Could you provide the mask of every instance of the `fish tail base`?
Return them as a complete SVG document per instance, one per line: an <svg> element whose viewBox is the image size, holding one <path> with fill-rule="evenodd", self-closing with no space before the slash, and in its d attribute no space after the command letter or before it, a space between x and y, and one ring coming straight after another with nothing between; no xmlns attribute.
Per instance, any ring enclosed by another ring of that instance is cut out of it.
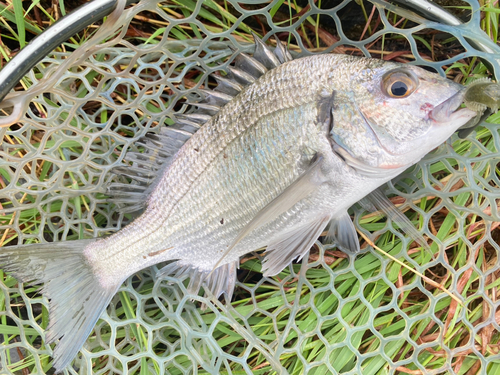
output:
<svg viewBox="0 0 500 375"><path fill-rule="evenodd" d="M67 366L80 350L95 324L115 293L119 285L104 289L99 282L83 253L84 248L95 240L80 240L59 243L37 244L4 248L0 250L0 266L20 281L25 282L44 283L42 292L49 300L49 326L45 340L48 344L59 341L53 352L53 366L58 373Z"/></svg>

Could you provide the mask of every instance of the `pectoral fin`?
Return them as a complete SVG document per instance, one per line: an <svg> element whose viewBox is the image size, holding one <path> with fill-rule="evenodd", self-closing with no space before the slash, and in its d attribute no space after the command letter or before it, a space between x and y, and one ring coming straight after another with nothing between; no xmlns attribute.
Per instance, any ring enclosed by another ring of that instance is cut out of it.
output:
<svg viewBox="0 0 500 375"><path fill-rule="evenodd" d="M358 204L366 211L372 213L377 211L378 210L372 202L366 197L358 201Z"/></svg>
<svg viewBox="0 0 500 375"><path fill-rule="evenodd" d="M432 254L431 250L422 234L417 230L409 219L390 201L380 189L376 189L365 198L395 223L410 237Z"/></svg>
<svg viewBox="0 0 500 375"><path fill-rule="evenodd" d="M275 219L280 215L292 208L294 205L314 192L323 181L321 174L321 165L324 158L320 155L316 155L311 163L305 172L279 195L263 208L240 232L226 250L214 267L215 270L222 261L238 243L254 230L270 222Z"/></svg>
<svg viewBox="0 0 500 375"><path fill-rule="evenodd" d="M331 216L323 216L292 232L285 233L282 237L268 246L266 250L266 255L262 265L262 269L264 276L273 276L278 274L289 264L296 258L301 259L311 247L327 225Z"/></svg>
<svg viewBox="0 0 500 375"><path fill-rule="evenodd" d="M335 239L337 243L339 248L344 251L349 251L353 253L356 253L360 251L360 247L358 238L356 230L352 221L346 210L342 213L333 219L332 218L327 236L329 238Z"/></svg>

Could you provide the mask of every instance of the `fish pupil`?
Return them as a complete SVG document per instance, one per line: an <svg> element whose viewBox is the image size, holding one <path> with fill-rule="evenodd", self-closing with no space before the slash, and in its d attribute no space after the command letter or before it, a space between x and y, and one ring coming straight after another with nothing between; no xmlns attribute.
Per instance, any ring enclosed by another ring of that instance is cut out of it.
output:
<svg viewBox="0 0 500 375"><path fill-rule="evenodd" d="M407 84L401 81L395 81L391 87L391 91L393 95L393 96L400 97L405 96L408 90Z"/></svg>

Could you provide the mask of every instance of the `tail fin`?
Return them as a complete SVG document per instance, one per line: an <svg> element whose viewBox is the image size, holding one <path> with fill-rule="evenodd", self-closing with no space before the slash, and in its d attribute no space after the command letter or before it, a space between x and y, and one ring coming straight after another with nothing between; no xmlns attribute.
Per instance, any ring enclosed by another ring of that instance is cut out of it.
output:
<svg viewBox="0 0 500 375"><path fill-rule="evenodd" d="M45 283L42 292L50 299L49 306L49 316L50 322L46 338L47 343L59 342L53 352L54 361L53 366L57 372L62 371L71 361L83 345L98 319L116 292L118 286L106 289L101 286L90 265L83 254L83 248L95 240L81 240L65 242L44 244L37 244L0 249L0 267L13 274L19 281L26 282Z"/></svg>

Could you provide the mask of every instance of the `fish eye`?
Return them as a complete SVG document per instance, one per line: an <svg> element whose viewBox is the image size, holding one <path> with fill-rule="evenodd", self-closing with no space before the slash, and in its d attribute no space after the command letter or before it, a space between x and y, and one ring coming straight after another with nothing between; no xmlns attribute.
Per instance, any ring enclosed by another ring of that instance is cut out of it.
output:
<svg viewBox="0 0 500 375"><path fill-rule="evenodd" d="M395 98L404 98L409 96L414 92L418 85L418 79L412 74L404 70L399 69L390 72L385 75L382 80L382 89L385 94L390 97Z"/></svg>
<svg viewBox="0 0 500 375"><path fill-rule="evenodd" d="M395 97L404 97L408 91L408 87L406 83L402 81L395 81L397 82L393 82L389 90L390 93Z"/></svg>

